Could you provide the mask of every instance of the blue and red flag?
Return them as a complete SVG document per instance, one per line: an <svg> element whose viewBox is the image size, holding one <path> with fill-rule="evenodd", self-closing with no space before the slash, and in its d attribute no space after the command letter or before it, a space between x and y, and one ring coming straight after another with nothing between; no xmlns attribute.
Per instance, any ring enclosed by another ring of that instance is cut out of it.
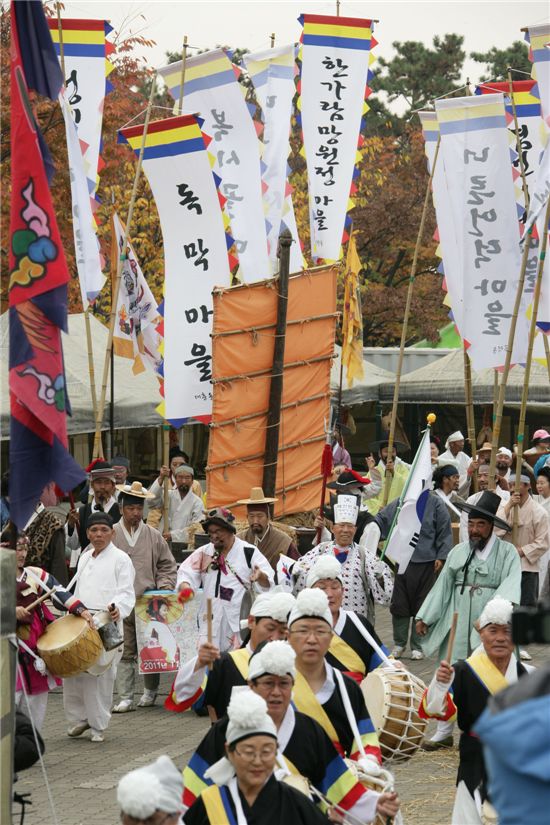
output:
<svg viewBox="0 0 550 825"><path fill-rule="evenodd" d="M48 177L49 155L33 115L28 93L29 88L55 101L63 84L63 79L40 0L24 1L11 2L11 199L9 268L10 357L9 374L11 422L10 427L10 515L18 527L23 527L30 517L44 487L53 480L61 490L69 491L84 478L84 473L68 452L66 417L70 410L66 389L61 337L61 330L67 330L67 285L69 275L50 193Z"/></svg>

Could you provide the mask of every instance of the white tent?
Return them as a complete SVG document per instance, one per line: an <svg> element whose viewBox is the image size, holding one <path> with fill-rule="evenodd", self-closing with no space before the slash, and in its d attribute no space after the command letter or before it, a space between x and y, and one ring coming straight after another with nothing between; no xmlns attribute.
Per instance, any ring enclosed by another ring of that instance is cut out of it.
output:
<svg viewBox="0 0 550 825"><path fill-rule="evenodd" d="M363 362L364 370L364 377L359 380L355 380L352 387L348 388L345 367L342 384L342 402L347 406L378 400L380 396L379 387L395 380L395 374L364 358ZM335 346L337 357L333 360L330 379L331 394L337 397L339 387L341 358L341 347Z"/></svg>
<svg viewBox="0 0 550 825"><path fill-rule="evenodd" d="M161 400L158 380L149 369L137 376L132 373L133 362L129 359L114 356L115 393L114 424L116 429L153 426L162 423L162 419L154 410ZM73 413L67 420L69 435L95 431L95 426L91 398L84 314L69 315L68 321L69 333L63 336L63 345L68 393ZM0 430L2 439L9 439L9 389L8 385L9 331L8 311L0 316L1 358L1 413ZM93 345L95 380L99 399L108 333L107 328L94 317L90 316ZM110 380L107 390L107 402L102 429L108 429L108 408Z"/></svg>

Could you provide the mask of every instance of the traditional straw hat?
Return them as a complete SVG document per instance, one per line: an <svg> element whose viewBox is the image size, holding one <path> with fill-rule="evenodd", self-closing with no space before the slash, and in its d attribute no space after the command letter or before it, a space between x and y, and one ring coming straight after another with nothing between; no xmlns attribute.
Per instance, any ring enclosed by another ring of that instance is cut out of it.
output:
<svg viewBox="0 0 550 825"><path fill-rule="evenodd" d="M135 481L130 484L122 484L116 485L116 489L123 493L125 495L148 500L155 498L154 494L149 492L146 488L143 487L142 483L138 481Z"/></svg>
<svg viewBox="0 0 550 825"><path fill-rule="evenodd" d="M279 500L276 498L265 497L262 487L252 487L250 494L250 498L246 499L240 500L236 503L245 505L262 504L271 504Z"/></svg>
<svg viewBox="0 0 550 825"><path fill-rule="evenodd" d="M488 442L484 442L481 447L478 448L478 452L491 452L492 450L492 444Z"/></svg>

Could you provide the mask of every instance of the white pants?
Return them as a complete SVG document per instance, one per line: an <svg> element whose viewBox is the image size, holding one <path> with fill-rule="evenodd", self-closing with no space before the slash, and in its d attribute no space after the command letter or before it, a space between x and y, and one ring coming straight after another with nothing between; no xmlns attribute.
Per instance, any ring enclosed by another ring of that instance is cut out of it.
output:
<svg viewBox="0 0 550 825"><path fill-rule="evenodd" d="M48 690L37 694L26 694L21 690L16 692L15 701L16 708L20 710L31 718L38 731L41 731L44 721L46 713L48 696Z"/></svg>
<svg viewBox="0 0 550 825"><path fill-rule="evenodd" d="M102 732L107 728L110 720L116 669L115 665L99 676L83 673L63 680L63 701L66 718L72 726L87 721L93 731Z"/></svg>
<svg viewBox="0 0 550 825"><path fill-rule="evenodd" d="M470 794L463 779L457 787L454 806L452 816L451 825L482 825L482 820L475 801Z"/></svg>

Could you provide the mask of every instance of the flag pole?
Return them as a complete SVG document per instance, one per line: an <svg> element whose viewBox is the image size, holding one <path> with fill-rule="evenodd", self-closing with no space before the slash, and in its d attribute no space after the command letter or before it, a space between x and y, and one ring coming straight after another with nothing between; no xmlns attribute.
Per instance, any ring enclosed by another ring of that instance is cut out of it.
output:
<svg viewBox="0 0 550 825"><path fill-rule="evenodd" d="M394 388L388 444L387 459L391 460L393 453L401 377L403 364L405 346L414 285L420 248L423 236L434 174L439 153L441 138L439 134L437 141L432 165L426 189L422 213L413 256L407 292L406 302L401 334L400 347ZM392 473L386 469L385 474L382 507L388 503L392 479Z"/></svg>
<svg viewBox="0 0 550 825"><path fill-rule="evenodd" d="M469 356L465 348L463 348L464 372L465 395L466 403L466 414L468 438L472 454L472 459L475 459L476 449L475 418L473 399L472 379L471 370L471 364ZM473 491L477 493L477 469L473 474L472 478L473 486Z"/></svg>
<svg viewBox="0 0 550 825"><path fill-rule="evenodd" d="M88 301L88 306L83 308L84 312L85 330L87 350L88 369L93 415L95 421L97 412L97 397L95 379L95 373L93 355L93 343L90 318L90 305ZM58 31L60 55L60 63L65 85L65 75L64 42L61 15L61 6L59 1L56 5Z"/></svg>
<svg viewBox="0 0 550 825"><path fill-rule="evenodd" d="M383 559L388 545L398 519L399 514L402 508L403 502L407 493L413 473L417 463L424 437L429 437L431 432L431 426L436 420L436 415L430 412L427 416L427 425L426 430L423 431L423 437L414 457L406 482L399 498L398 505L382 550L380 558Z"/></svg>
<svg viewBox="0 0 550 825"><path fill-rule="evenodd" d="M524 239L524 247L518 285L509 333L504 369L498 390L497 408L493 410L493 428L492 445L489 470L489 489L493 491L496 487L496 457L500 435L505 394L508 377L511 366L511 360L519 310L523 293L528 255L530 250L533 226L531 226ZM511 67L507 67L507 73L511 105L514 122L516 138L516 148L519 160L525 206L526 212L529 207L529 195L522 155L522 149L516 107L513 92L513 85Z"/></svg>
<svg viewBox="0 0 550 825"><path fill-rule="evenodd" d="M183 108L184 88L186 69L187 54L188 44L188 38L186 34L183 39L182 56L182 64L180 82L180 86L178 107L180 116L183 112Z"/></svg>
<svg viewBox="0 0 550 825"><path fill-rule="evenodd" d="M136 199L150 117L155 91L155 76L153 76L148 104L146 111L141 145L137 163L123 238L123 242L118 261L115 288L112 300L108 338L103 371L101 394L97 410L94 439L93 458L99 457L101 448L101 429L105 407L107 382L109 374L110 362L116 318L116 308L118 300L123 263L127 257L127 249L130 231Z"/></svg>
<svg viewBox="0 0 550 825"><path fill-rule="evenodd" d="M520 491L525 429L526 411L533 352L542 281L547 248L548 234L547 229L550 218L550 197L546 204L544 231L539 252L539 262L535 284L529 332L527 356L524 370L524 374L517 439L516 476L514 490L515 494ZM514 509L512 536L512 543L517 544L519 521L519 507L515 504Z"/></svg>

